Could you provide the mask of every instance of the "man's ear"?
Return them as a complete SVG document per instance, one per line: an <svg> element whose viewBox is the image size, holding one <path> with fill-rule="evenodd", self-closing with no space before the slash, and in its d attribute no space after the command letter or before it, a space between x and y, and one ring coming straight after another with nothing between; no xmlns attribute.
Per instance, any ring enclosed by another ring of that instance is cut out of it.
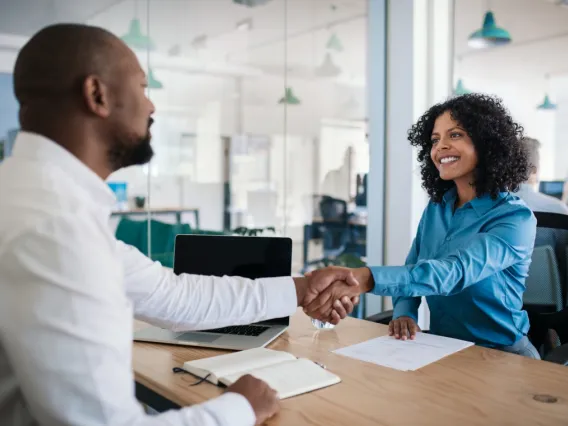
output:
<svg viewBox="0 0 568 426"><path fill-rule="evenodd" d="M96 75L90 75L85 78L82 89L82 93L87 109L94 114L102 118L107 118L111 112L108 86Z"/></svg>

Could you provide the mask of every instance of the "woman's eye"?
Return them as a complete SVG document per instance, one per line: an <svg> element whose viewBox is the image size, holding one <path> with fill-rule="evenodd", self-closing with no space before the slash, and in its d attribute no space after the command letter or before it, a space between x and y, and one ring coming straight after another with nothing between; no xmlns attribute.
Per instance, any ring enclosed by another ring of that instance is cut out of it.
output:
<svg viewBox="0 0 568 426"><path fill-rule="evenodd" d="M439 139L432 139L431 142L434 146L437 142L438 144Z"/></svg>
<svg viewBox="0 0 568 426"><path fill-rule="evenodd" d="M459 133L452 133L451 136L453 138L457 138L461 137L461 134Z"/></svg>

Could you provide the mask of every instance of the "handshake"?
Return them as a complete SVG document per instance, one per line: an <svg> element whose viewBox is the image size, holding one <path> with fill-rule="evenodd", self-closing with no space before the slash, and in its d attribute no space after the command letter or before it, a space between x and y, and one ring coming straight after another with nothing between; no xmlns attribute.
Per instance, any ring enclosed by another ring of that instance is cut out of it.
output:
<svg viewBox="0 0 568 426"><path fill-rule="evenodd" d="M353 269L338 267L329 267L309 273L303 278L294 278L298 296L298 305L303 307L305 313L313 318L336 325L353 311L354 307L359 303L359 294L369 291L370 271L366 268Z"/></svg>
<svg viewBox="0 0 568 426"><path fill-rule="evenodd" d="M313 318L334 324L338 324L341 320L353 311L354 306L359 303L359 295L372 289L374 282L369 269L365 268L353 269L337 267L330 267L312 272L304 277L294 279L298 301L298 306L303 306L304 312ZM245 397L250 404L256 416L256 424L260 425L277 413L280 408L276 393L267 383L249 375L245 375L227 389L227 392L239 394Z"/></svg>

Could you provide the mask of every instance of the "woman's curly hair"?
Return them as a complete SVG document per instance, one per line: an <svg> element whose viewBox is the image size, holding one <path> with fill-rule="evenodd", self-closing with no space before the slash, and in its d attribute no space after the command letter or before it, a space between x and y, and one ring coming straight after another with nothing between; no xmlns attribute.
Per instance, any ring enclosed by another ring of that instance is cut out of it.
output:
<svg viewBox="0 0 568 426"><path fill-rule="evenodd" d="M488 193L492 198L496 198L499 192L516 192L520 185L528 179L530 168L527 154L521 143L523 136L523 128L513 120L499 98L481 94L466 94L431 107L408 132L408 139L412 145L418 148L418 160L421 165L422 185L434 202L440 203L445 192L455 186L455 182L442 180L436 167L430 156L432 144L431 137L436 119L447 111L456 122L465 130L472 140L478 157L478 162L475 172L474 184L478 197Z"/></svg>

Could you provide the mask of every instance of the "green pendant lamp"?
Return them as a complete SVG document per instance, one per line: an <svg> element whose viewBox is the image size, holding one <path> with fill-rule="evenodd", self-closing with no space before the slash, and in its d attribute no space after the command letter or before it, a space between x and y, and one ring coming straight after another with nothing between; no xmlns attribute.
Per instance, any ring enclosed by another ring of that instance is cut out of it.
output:
<svg viewBox="0 0 568 426"><path fill-rule="evenodd" d="M335 77L341 74L342 71L333 61L331 54L327 51L323 62L320 66L316 68L315 72L317 76L324 77Z"/></svg>
<svg viewBox="0 0 568 426"><path fill-rule="evenodd" d="M326 48L329 50L333 50L337 52L342 52L343 50L343 46L337 34L333 33L329 39L327 43Z"/></svg>
<svg viewBox="0 0 568 426"><path fill-rule="evenodd" d="M131 20L129 29L128 33L121 37L122 41L132 48L142 50L153 50L155 46L152 40L147 36L142 33L140 21L137 17Z"/></svg>
<svg viewBox="0 0 568 426"><path fill-rule="evenodd" d="M278 103L280 104L293 105L298 105L301 103L299 99L300 98L297 98L293 92L293 89L289 87L288 86L285 90L285 96L280 99Z"/></svg>
<svg viewBox="0 0 568 426"><path fill-rule="evenodd" d="M537 109L542 110L555 110L557 109L557 105L552 102L551 101L548 95L549 94L545 94L544 100L543 100L542 104L538 105L537 108Z"/></svg>
<svg viewBox="0 0 568 426"><path fill-rule="evenodd" d="M469 94L471 93L471 91L467 89L463 83L462 79L459 79L453 92L454 96L459 96Z"/></svg>
<svg viewBox="0 0 568 426"><path fill-rule="evenodd" d="M493 12L489 11L486 12L482 28L471 34L468 41L468 45L473 48L485 48L505 45L511 42L511 37L508 31L496 25Z"/></svg>
<svg viewBox="0 0 568 426"><path fill-rule="evenodd" d="M161 89L163 88L163 84L158 80L155 77L152 69L148 69L148 88L151 89Z"/></svg>

